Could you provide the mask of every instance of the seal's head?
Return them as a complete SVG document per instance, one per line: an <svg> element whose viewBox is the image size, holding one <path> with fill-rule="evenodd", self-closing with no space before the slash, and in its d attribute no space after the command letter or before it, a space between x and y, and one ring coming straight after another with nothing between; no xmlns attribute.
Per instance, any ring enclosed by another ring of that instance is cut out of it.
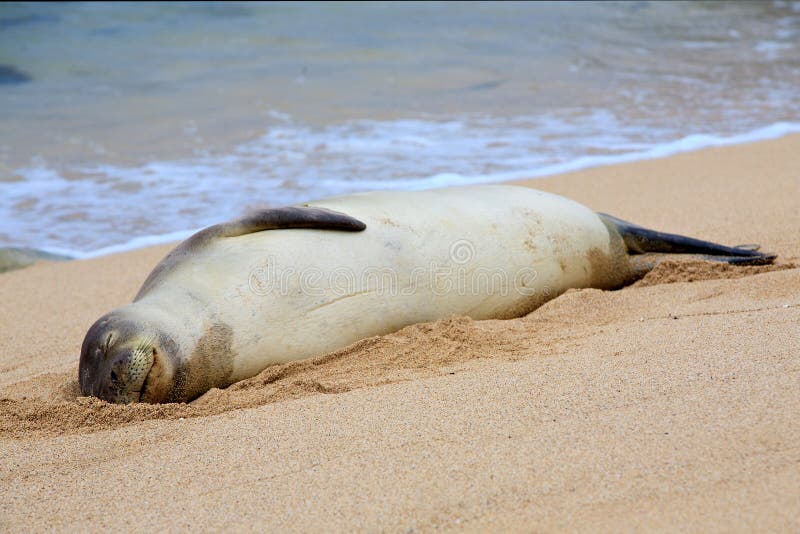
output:
<svg viewBox="0 0 800 534"><path fill-rule="evenodd" d="M79 379L82 395L98 397L109 402L119 403L144 402L166 402L170 400L177 359L177 347L170 337L155 326L141 320L122 310L117 310L100 318L87 332L82 347L79 365Z"/></svg>

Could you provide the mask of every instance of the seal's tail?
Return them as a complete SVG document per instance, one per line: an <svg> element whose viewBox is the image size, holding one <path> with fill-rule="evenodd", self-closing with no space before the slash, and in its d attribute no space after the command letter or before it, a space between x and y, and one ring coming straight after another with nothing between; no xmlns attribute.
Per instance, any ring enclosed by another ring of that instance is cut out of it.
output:
<svg viewBox="0 0 800 534"><path fill-rule="evenodd" d="M629 254L663 253L668 254L689 254L698 255L705 259L739 265L758 265L772 263L777 256L773 254L758 252L758 245L743 245L732 247L675 234L666 233L648 229L603 213L598 213L602 219L615 227L622 238Z"/></svg>

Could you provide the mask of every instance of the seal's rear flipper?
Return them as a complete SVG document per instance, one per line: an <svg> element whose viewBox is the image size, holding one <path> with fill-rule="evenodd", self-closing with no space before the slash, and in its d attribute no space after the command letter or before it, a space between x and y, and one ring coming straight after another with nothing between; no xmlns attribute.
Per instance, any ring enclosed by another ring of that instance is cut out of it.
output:
<svg viewBox="0 0 800 534"><path fill-rule="evenodd" d="M778 256L774 254L761 254L761 255L753 257L706 255L698 255L697 258L703 260L727 263L731 265L764 265L771 264Z"/></svg>
<svg viewBox="0 0 800 534"><path fill-rule="evenodd" d="M702 259L740 265L757 265L771 263L777 256L773 254L762 253L757 251L759 245L743 245L739 247L732 247L679 235L650 230L606 214L598 213L602 220L614 227L622 238L629 254L663 253L668 254L687 254L702 255Z"/></svg>

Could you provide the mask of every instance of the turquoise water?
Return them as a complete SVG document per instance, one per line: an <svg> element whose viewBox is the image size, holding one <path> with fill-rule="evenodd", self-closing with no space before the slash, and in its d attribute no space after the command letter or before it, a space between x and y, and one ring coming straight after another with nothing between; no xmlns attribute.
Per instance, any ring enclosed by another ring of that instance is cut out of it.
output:
<svg viewBox="0 0 800 534"><path fill-rule="evenodd" d="M800 2L670 3L629 2L614 4L435 3L373 4L330 3L44 4L0 4L0 245L19 245L83 255L178 238L191 230L238 215L245 210L368 189L425 187L491 181L663 154L737 139L749 140L798 130L800 113Z"/></svg>

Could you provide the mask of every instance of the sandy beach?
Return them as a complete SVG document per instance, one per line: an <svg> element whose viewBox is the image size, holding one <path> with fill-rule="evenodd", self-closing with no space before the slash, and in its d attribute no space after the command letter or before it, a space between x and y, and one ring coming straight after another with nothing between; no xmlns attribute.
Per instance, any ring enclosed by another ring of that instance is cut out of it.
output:
<svg viewBox="0 0 800 534"><path fill-rule="evenodd" d="M587 289L568 292L525 317L503 321L477 321L457 317L369 339L318 359L280 366L224 390L215 390L189 405L117 406L77 396L77 361L84 332L102 313L131 300L152 266L172 247L162 246L88 260L41 264L0 275L0 531L203 529L425 531L433 530L594 531L646 530L787 532L800 530L800 140L796 135L775 140L699 151L660 159L605 167L525 182L645 226L728 244L756 243L780 256L775 266L736 268L699 262L665 263L634 286L611 292Z"/></svg>

